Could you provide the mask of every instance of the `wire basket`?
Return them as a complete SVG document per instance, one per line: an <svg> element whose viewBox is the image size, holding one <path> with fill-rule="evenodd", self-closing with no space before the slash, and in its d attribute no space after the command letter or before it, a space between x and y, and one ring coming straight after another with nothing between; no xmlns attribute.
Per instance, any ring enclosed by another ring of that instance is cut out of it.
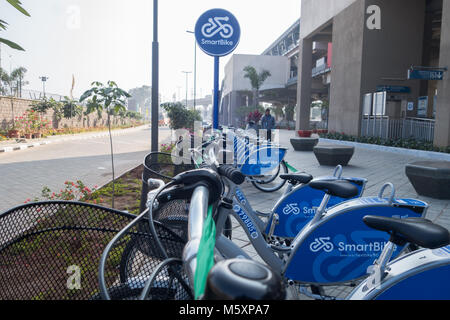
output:
<svg viewBox="0 0 450 320"><path fill-rule="evenodd" d="M185 300L192 299L192 294L188 282L187 276L182 265L182 254L186 241L159 222L148 219L148 212L146 211L138 217L115 237L106 248L100 266L100 282L103 294L102 298L106 297L105 291L113 300L138 299L145 288L149 288L145 299L158 300ZM108 266L112 264L120 267L111 273ZM116 252L120 252L121 261L114 261L117 257Z"/></svg>
<svg viewBox="0 0 450 320"><path fill-rule="evenodd" d="M144 162L144 169L142 177L142 187L140 205L140 212L144 212L146 209L147 195L149 191L151 191L147 183L150 178L163 180L165 183L169 183L174 177L183 172L195 169L196 167L194 163L190 158L184 157L177 157L167 153L158 152L154 152L146 155Z"/></svg>
<svg viewBox="0 0 450 320"><path fill-rule="evenodd" d="M83 203L60 201L53 201L28 204L14 208L0 215L0 300L87 300L99 293L98 276L98 266L102 252L112 238L135 218L135 216L111 209ZM122 253L117 250L116 255L117 264L108 264L108 272L113 273L120 266ZM124 246L129 243L124 242Z"/></svg>

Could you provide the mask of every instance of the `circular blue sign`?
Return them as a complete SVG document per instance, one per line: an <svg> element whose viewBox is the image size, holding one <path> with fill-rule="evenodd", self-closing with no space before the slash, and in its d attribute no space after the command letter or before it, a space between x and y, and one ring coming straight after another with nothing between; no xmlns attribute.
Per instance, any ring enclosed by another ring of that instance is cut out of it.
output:
<svg viewBox="0 0 450 320"><path fill-rule="evenodd" d="M213 56L226 56L235 50L239 42L241 33L240 26L235 16L228 11L223 9L213 9L204 13L197 21L195 29L195 34L198 45L206 54Z"/></svg>

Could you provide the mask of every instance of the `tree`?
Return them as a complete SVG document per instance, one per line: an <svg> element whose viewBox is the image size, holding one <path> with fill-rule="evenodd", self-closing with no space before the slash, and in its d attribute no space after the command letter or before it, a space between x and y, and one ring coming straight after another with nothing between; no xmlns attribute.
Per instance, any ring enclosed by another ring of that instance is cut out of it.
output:
<svg viewBox="0 0 450 320"><path fill-rule="evenodd" d="M180 129L189 129L194 130L194 125L196 121L202 121L202 117L200 116L200 112L197 110L189 110L185 108L183 104L179 103L165 103L160 106L167 112L170 121L170 125L171 129L175 130Z"/></svg>
<svg viewBox="0 0 450 320"><path fill-rule="evenodd" d="M20 12L25 15L29 17L30 17L30 14L21 6L21 2L18 0L6 0L7 2ZM13 49L19 50L21 51L25 51L21 46L9 40L2 38L0 38L0 43L4 43L5 44ZM0 31L2 30L6 30L8 25L9 24L5 21L0 19Z"/></svg>
<svg viewBox="0 0 450 320"><path fill-rule="evenodd" d="M14 90L16 87L16 89L18 96L21 96L22 87L28 84L28 82L23 80L27 71L27 69L23 67L20 67L15 69L9 74L4 69L0 69L0 79L2 83L6 84L9 90L9 94L10 96L14 96ZM4 93L6 94L7 92L6 88L3 88Z"/></svg>
<svg viewBox="0 0 450 320"><path fill-rule="evenodd" d="M13 98L14 94L14 83L17 83L17 91L20 92L23 85L26 85L28 82L23 81L24 76L27 71L24 67L15 68L9 75L5 70L0 68L0 81L8 86L10 99L11 101L12 120L13 128L15 125L14 102ZM9 93L4 86L1 86L1 93L6 94Z"/></svg>
<svg viewBox="0 0 450 320"><path fill-rule="evenodd" d="M125 99L131 97L127 92L117 86L117 84L113 81L108 81L107 85L104 85L100 82L94 82L91 84L92 88L83 93L83 94L80 98L80 103L88 99L86 115L96 111L100 118L103 111L106 111L107 115L110 141L113 185L112 204L112 208L114 208L115 177L114 162L113 144L111 130L111 111L115 112L116 114L123 110L126 110L126 103Z"/></svg>
<svg viewBox="0 0 450 320"><path fill-rule="evenodd" d="M11 78L15 81L17 82L17 93L19 97L22 97L22 87L29 84L29 82L24 80L25 75L28 70L27 69L23 67L21 67L14 69L11 73Z"/></svg>
<svg viewBox="0 0 450 320"><path fill-rule="evenodd" d="M150 104L152 92L152 88L149 86L145 86L145 85L139 88L135 88L128 91L131 96L131 100L132 98L136 104L140 106L142 111L144 111L144 107L149 104ZM135 110L138 111L140 110Z"/></svg>
<svg viewBox="0 0 450 320"><path fill-rule="evenodd" d="M255 68L251 66L246 66L243 71L245 72L244 78L248 78L250 81L253 92L254 100L254 106L259 106L259 91L262 85L271 75L271 73L267 70L263 70L259 73L257 72Z"/></svg>

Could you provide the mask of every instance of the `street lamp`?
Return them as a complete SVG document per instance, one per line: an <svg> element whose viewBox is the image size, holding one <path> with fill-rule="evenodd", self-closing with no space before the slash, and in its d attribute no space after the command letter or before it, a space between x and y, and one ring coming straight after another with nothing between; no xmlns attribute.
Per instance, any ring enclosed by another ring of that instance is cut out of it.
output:
<svg viewBox="0 0 450 320"><path fill-rule="evenodd" d="M196 110L196 85L197 79L196 75L197 61L197 43L195 37L195 32L187 30L186 32L194 35L194 110Z"/></svg>
<svg viewBox="0 0 450 320"><path fill-rule="evenodd" d="M46 76L43 76L38 78L43 82L43 92L44 98L46 97L45 90L45 85L46 81L50 78Z"/></svg>
<svg viewBox="0 0 450 320"><path fill-rule="evenodd" d="M192 73L193 72L182 71L182 73L186 74L186 108L188 108L188 75Z"/></svg>
<svg viewBox="0 0 450 320"><path fill-rule="evenodd" d="M159 148L159 85L159 53L158 30L158 0L153 0L153 31L152 54L152 83L151 116L151 141L152 143L151 148L152 152L158 152Z"/></svg>

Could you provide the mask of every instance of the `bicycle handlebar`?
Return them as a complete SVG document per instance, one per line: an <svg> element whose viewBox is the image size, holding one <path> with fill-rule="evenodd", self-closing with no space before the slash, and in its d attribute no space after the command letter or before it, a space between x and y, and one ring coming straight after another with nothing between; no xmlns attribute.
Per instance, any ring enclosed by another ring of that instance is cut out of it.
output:
<svg viewBox="0 0 450 320"><path fill-rule="evenodd" d="M243 174L238 170L237 169L230 165L223 165L218 168L218 172L220 175L225 177L232 181L235 185L240 185L244 182L246 178L244 174Z"/></svg>

